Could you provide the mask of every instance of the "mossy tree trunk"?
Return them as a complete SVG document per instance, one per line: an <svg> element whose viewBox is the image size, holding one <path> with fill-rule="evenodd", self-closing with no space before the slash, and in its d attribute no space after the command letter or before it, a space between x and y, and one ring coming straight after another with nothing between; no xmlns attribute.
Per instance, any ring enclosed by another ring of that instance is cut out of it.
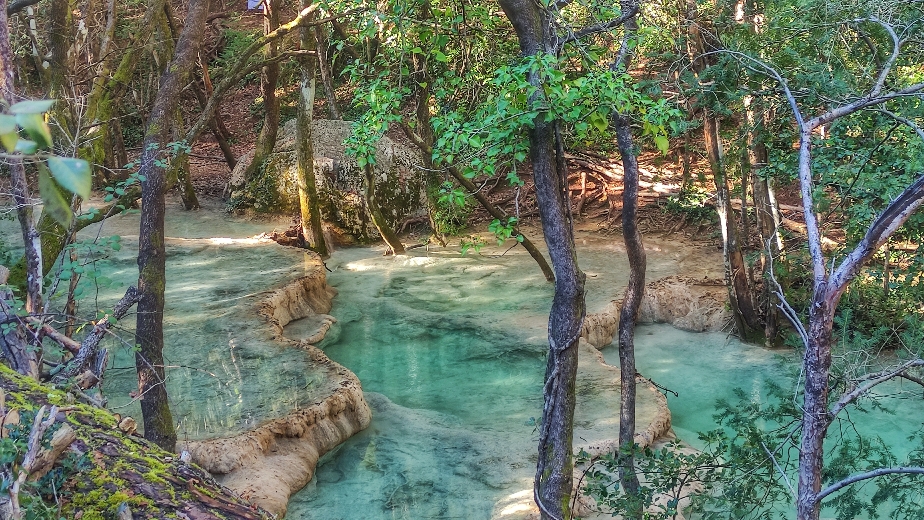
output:
<svg viewBox="0 0 924 520"><path fill-rule="evenodd" d="M579 338L585 314L585 276L578 266L574 238L564 150L557 120L547 121L544 114L537 116L528 132L536 193L545 239L555 272L555 291L548 325L549 351L545 377L543 414L539 434L539 452L534 487L534 497L544 519L565 519L571 516L570 506L573 489L573 465L572 442ZM547 8L531 0L500 0L500 5L515 29L523 56L533 56L539 53L555 54L557 45L552 22L554 6ZM526 78L536 89L529 102L540 105L543 88L538 73L532 71Z"/></svg>
<svg viewBox="0 0 924 520"><path fill-rule="evenodd" d="M119 169L125 165L115 162L117 155L114 149L117 138L114 131L119 126L112 123L120 117L120 109L124 95L128 90L132 77L140 61L141 53L146 50L146 43L152 33L151 29L157 16L163 12L165 0L150 0L144 19L137 27L131 40L113 72L109 57L104 55L100 68L97 72L90 92L87 98L86 119L90 126L78 152L79 156L89 162L94 169L94 179L97 185L108 183L111 179L110 169Z"/></svg>
<svg viewBox="0 0 924 520"><path fill-rule="evenodd" d="M365 200L368 208L369 214L373 224L379 232L386 244L390 249L392 254L397 255L405 253L405 249L398 236L385 219L381 211L381 207L379 203L376 188L374 168L372 164L366 164L364 168Z"/></svg>
<svg viewBox="0 0 924 520"><path fill-rule="evenodd" d="M142 204L138 254L139 274L138 288L141 294L136 325L136 365L145 433L145 437L167 450L174 450L176 435L165 386L165 376L163 362L163 321L165 278L165 244L164 225L166 172L162 160L165 150L165 146L170 138L174 111L187 78L194 66L201 43L209 7L209 0L192 0L173 58L160 79L160 84L147 125L142 150L140 174L146 179L142 182Z"/></svg>
<svg viewBox="0 0 924 520"><path fill-rule="evenodd" d="M244 178L246 182L252 180L261 169L266 161L272 153L276 142L280 120L279 103L275 93L280 73L280 65L275 59L279 53L279 45L278 40L271 40L264 46L264 58L269 62L262 67L261 80L261 89L265 113L262 129L255 144L253 159L245 171ZM280 0L264 0L263 4L264 20L264 35L270 35L279 27L279 20Z"/></svg>
<svg viewBox="0 0 924 520"><path fill-rule="evenodd" d="M300 60L301 72L300 95L297 116L296 134L297 158L297 179L302 233L308 247L316 252L324 259L330 255L324 238L314 164L313 138L312 133L313 109L316 92L316 73L317 69L315 56L302 56ZM302 50L315 51L316 41L313 28L305 27L300 29ZM302 0L302 9L306 8L311 2Z"/></svg>
<svg viewBox="0 0 924 520"><path fill-rule="evenodd" d="M185 209L190 210L200 209L200 205L190 175L188 154L175 153L171 159L171 167L167 177L167 188L171 189L175 185L179 186L180 196ZM168 56L172 56L177 42L178 34L177 24L174 15L173 7L169 2L165 2L162 19L163 31L168 42L169 50ZM184 136L185 127L182 107L177 103L174 116L176 121L173 127L173 142L180 142Z"/></svg>

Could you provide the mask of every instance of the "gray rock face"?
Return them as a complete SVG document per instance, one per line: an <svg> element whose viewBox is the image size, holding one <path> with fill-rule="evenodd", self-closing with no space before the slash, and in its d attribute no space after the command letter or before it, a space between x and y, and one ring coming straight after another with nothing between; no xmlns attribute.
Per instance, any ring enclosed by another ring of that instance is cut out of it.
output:
<svg viewBox="0 0 924 520"><path fill-rule="evenodd" d="M372 224L364 198L364 174L354 158L346 156L343 142L350 134L351 122L339 120L315 120L312 125L312 132L315 160L314 164L324 220L335 225L362 243L378 238L378 232ZM253 151L242 157L231 175L229 186L233 203L241 207L253 207L256 211L276 213L298 211L296 136L295 121L291 120L280 129L274 152L257 178L245 185L244 171L253 158ZM376 193L382 206L381 210L390 226L397 227L405 219L424 210L426 198L424 173L419 169L421 161L418 151L384 137L378 143L374 171L376 179Z"/></svg>

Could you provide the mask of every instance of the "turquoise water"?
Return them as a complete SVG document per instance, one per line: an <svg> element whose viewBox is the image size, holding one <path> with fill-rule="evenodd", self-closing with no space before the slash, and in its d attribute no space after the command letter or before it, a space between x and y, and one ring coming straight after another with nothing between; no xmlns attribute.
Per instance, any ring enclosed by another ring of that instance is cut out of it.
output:
<svg viewBox="0 0 924 520"><path fill-rule="evenodd" d="M288 518L346 519L411 518L471 519L491 517L499 500L529 488L535 460L535 419L541 412L541 380L545 364L547 304L551 289L538 272L512 257L501 259L472 255L461 258L457 252L405 257L382 257L379 251L355 249L337 252L329 262L328 281L339 290L332 313L339 320L321 346L330 358L352 369L361 380L374 414L371 426L324 459L313 482L290 500Z"/></svg>
<svg viewBox="0 0 924 520"><path fill-rule="evenodd" d="M330 357L354 371L361 380L374 414L371 426L322 459L315 479L290 501L288 519L523 519L531 498L530 488L535 459L534 418L540 414L541 378L544 370L545 330L551 287L542 281L528 257L459 257L454 252L394 258L382 256L378 250L339 251L330 262L329 282L340 290L332 313L339 321L321 346ZM715 399L731 397L731 389L741 387L751 399L766 397L765 378L786 388L794 386L794 354L743 344L722 333L691 334L665 325L643 325L637 334L639 372L680 395L669 397L675 433L684 440L699 446L696 432L714 429ZM882 395L902 392L897 414L850 412L862 433L879 435L902 452L906 437L924 418L920 389L899 385L880 389ZM602 292L620 284L622 258L598 249L581 254L582 267L589 273L589 298L599 309ZM609 364L619 364L614 346L602 351ZM656 258L655 269L666 269Z"/></svg>
<svg viewBox="0 0 924 520"><path fill-rule="evenodd" d="M327 392L322 388L325 375L313 370L306 352L274 341L257 309L259 301L267 296L267 290L307 274L304 252L280 246L270 241L246 238L264 232L272 224L230 216L222 212L205 210L196 212L168 211L166 230L167 271L164 350L168 392L180 439L197 439L234 434L267 419L279 417L300 406L308 405ZM96 268L114 282L110 285L98 287L86 278L82 281L85 297L77 313L92 316L95 308L111 308L129 286L138 283L137 250L138 213L107 219L101 230L95 226L80 233L81 241L97 236L120 235L122 246L118 251L106 249L94 255ZM110 367L106 372L104 391L112 410L141 420L140 407L131 393L137 389L133 347L134 310L105 342L111 353Z"/></svg>

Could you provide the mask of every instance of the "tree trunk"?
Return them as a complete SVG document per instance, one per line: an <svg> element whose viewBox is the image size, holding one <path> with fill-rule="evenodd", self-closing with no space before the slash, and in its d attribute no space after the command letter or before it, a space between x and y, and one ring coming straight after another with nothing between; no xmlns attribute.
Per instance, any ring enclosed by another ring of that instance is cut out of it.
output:
<svg viewBox="0 0 924 520"><path fill-rule="evenodd" d="M337 102L336 93L332 78L331 64L328 55L329 38L324 24L314 27L315 44L317 51L318 67L320 72L327 102L328 109L331 119L338 120L342 118Z"/></svg>
<svg viewBox="0 0 924 520"><path fill-rule="evenodd" d="M565 519L571 516L570 505L573 488L572 440L579 338L585 314L584 273L579 269L574 241L567 172L562 141L556 120L546 121L544 115L538 115L529 130L530 152L537 198L545 238L555 271L555 289L549 321L549 353L545 377L543 414L539 435L539 453L534 488L534 495L543 519ZM554 34L547 32L551 27L551 13L538 3L528 0L500 0L500 5L516 30L522 55L533 56L541 52L553 54L557 44ZM533 71L527 79L537 90L530 99L531 104L541 104L541 78Z"/></svg>
<svg viewBox="0 0 924 520"><path fill-rule="evenodd" d="M200 47L209 5L209 0L192 0L173 60L163 73L146 130L142 152L140 173L146 178L142 183L142 206L139 236L139 280L138 287L141 297L139 302L136 330L136 342L139 346L136 357L142 413L146 438L172 452L176 442L176 434L166 392L163 359L163 321L165 278L164 212L165 170L160 162L171 134L170 129L173 114Z"/></svg>
<svg viewBox="0 0 924 520"><path fill-rule="evenodd" d="M316 252L323 258L327 258L329 254L323 231L314 164L314 155L312 130L313 112L316 90L316 56L302 56L300 60L301 74L300 95L297 116L296 136L297 154L297 177L302 233L308 247ZM313 28L301 28L301 49L311 51L316 43ZM309 5L309 1L302 0L302 10Z"/></svg>
<svg viewBox="0 0 924 520"><path fill-rule="evenodd" d="M635 328L645 286L646 256L642 239L637 225L639 177L639 170L629 118L626 114L615 113L612 120L623 165L624 179L622 225L625 244L629 261L630 273L618 324L618 342L621 384L619 444L621 450L625 450L619 465L619 479L625 493L632 497L639 497L640 483L635 470L634 450L636 423L636 367L634 345ZM619 55L625 61L612 64L614 69L628 70L633 54L631 48L638 29L636 14L625 22L625 31ZM641 500L633 501L634 509L624 512L627 518L642 519L643 511ZM621 9L623 13L638 12L639 0L622 0Z"/></svg>
<svg viewBox="0 0 924 520"><path fill-rule="evenodd" d="M745 340L752 340L762 329L759 317L756 313L746 267L739 242L737 225L730 203L730 194L723 159L717 120L706 109L703 113L704 121L704 140L716 189L716 207L723 236L723 250L725 262L725 275L728 286L731 307L735 317L738 332Z"/></svg>
<svg viewBox="0 0 924 520"><path fill-rule="evenodd" d="M262 129L255 144L253 158L244 173L245 182L252 180L261 169L263 164L272 153L275 146L280 121L279 102L275 94L280 72L280 64L274 61L263 66L261 77L261 90L263 99L265 115ZM265 0L263 4L264 14L264 35L270 34L279 27L279 20L280 0ZM273 40L264 47L264 59L273 60L279 53L279 47L278 40Z"/></svg>
<svg viewBox="0 0 924 520"><path fill-rule="evenodd" d="M26 273L26 311L30 313L42 312L42 279L43 275L40 237L35 225L31 197L24 165L21 158L13 156L8 160L11 177L11 191L21 229L25 249ZM7 2L3 0L0 9L3 13L0 17L0 97L8 105L12 105L18 100L15 92L13 55L10 43L9 25L6 12Z"/></svg>
<svg viewBox="0 0 924 520"><path fill-rule="evenodd" d="M716 188L716 204L723 236L723 255L725 260L726 282L728 286L731 309L734 315L738 332L745 340L751 340L763 328L755 309L753 296L747 274L747 268L738 240L738 231L734 216L731 211L729 191L723 159L718 120L706 107L697 107L703 121L703 130L706 149ZM694 72L699 75L714 61L704 52L714 50L717 44L708 45L699 23L697 6L695 0L687 0L688 50Z"/></svg>
<svg viewBox="0 0 924 520"><path fill-rule="evenodd" d="M761 244L760 252L762 285L763 289L759 297L764 324L764 335L768 345L774 344L778 334L779 313L777 306L779 302L770 278L772 262L776 261L782 250L782 242L778 231L779 225L779 213L773 191L771 179L764 177L760 171L768 164L768 150L759 135L765 130L763 113L755 109L753 99L745 98L747 129L747 157L751 180L754 207Z"/></svg>
<svg viewBox="0 0 924 520"><path fill-rule="evenodd" d="M456 167L449 164L446 169L456 180L463 187L486 209L491 216L501 221L505 221L509 218L504 210L491 203L484 193ZM522 245L537 263L547 281L551 282L555 281L555 274L541 253L527 236L523 235L516 225L514 229L515 236L522 236ZM433 150L420 135L413 132L407 125L403 125L403 129L410 139L425 155L432 156Z"/></svg>
<svg viewBox="0 0 924 520"><path fill-rule="evenodd" d="M123 99L137 66L141 62L140 55L145 49L157 16L163 12L165 0L150 0L144 19L136 30L115 70L111 71L110 61L104 57L102 64L93 81L93 85L87 98L86 119L91 126L87 129L86 139L81 143L78 155L89 162L94 171L94 179L97 186L110 182L110 173L104 166L123 167L125 163L114 165L114 154L113 122L119 117Z"/></svg>
<svg viewBox="0 0 924 520"><path fill-rule="evenodd" d="M381 211L376 193L374 167L370 164L366 164L364 169L365 175L365 198L370 216L373 224L379 232L386 244L390 249L392 254L396 255L405 254L405 249L398 236L385 220L384 216Z"/></svg>

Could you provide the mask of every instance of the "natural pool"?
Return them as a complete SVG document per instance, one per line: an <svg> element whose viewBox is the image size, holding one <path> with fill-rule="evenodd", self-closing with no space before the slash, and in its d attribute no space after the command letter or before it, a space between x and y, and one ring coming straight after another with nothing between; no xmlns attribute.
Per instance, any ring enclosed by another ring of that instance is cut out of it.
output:
<svg viewBox="0 0 924 520"><path fill-rule="evenodd" d="M539 277L527 256L459 256L451 252L417 253L407 257L382 257L380 251L356 249L337 252L329 262L329 282L340 290L332 313L340 320L322 346L327 355L358 374L374 413L372 425L323 459L314 480L290 502L288 519L496 519L521 518L531 497L529 492L535 460L534 418L540 413L541 378L544 368L545 330L551 287ZM664 325L643 325L637 331L639 371L680 395L669 396L675 433L697 446L696 433L717 427L712 416L716 399L729 397L734 387L757 399L765 393L764 379L771 378L783 386L792 385L793 353L743 344L722 333L689 333ZM903 391L896 415L880 411L851 415L865 433L876 434L898 447L920 422L924 410L918 389L916 399L908 399L910 386L882 387L884 395ZM624 269L624 258L596 248L581 254L582 267L589 273L590 308L599 307L603 290L614 296ZM605 359L614 366L619 362L614 345L603 350ZM655 259L654 271L669 270L668 261ZM671 253L654 244L655 253Z"/></svg>
<svg viewBox="0 0 924 520"><path fill-rule="evenodd" d="M408 257L383 257L377 249L339 250L329 262L329 281L341 291L331 312L339 321L322 346L331 357L358 373L375 414L372 425L323 460L315 480L293 498L287 517L299 519L375 518L521 518L530 504L536 442L534 424L541 405L540 390L546 345L545 329L551 289L525 254L489 248L480 255L460 256L456 250L414 250ZM268 290L305 273L303 252L245 238L266 230L266 224L204 212L168 215L167 359L170 364L168 383L181 436L198 438L229 434L312 401L316 385L303 352L271 341L260 329L255 307ZM639 368L644 374L681 395L670 398L677 435L696 444L694 432L713 428L713 401L737 385L756 397L764 391L761 381L768 376L786 382L791 370L780 368L779 353L741 344L723 334L690 334L665 326L641 326L638 332ZM594 312L620 293L626 268L620 238L591 235L579 242L581 267L588 273L588 309ZM123 249L98 260L116 284L97 293L102 307L110 306L137 277L135 258L137 216L126 216L109 221L103 233L123 236ZM878 413L856 421L899 447L921 418L920 389L900 385L881 392L899 395L897 414ZM705 261L686 244L650 239L648 278L653 279L680 272L696 278L722 268ZM137 415L128 392L135 387L131 350L113 341L114 363L106 381L111 403L123 414ZM577 442L590 427L579 420ZM615 349L608 348L603 355L615 365ZM578 393L593 394L594 389L583 385Z"/></svg>

